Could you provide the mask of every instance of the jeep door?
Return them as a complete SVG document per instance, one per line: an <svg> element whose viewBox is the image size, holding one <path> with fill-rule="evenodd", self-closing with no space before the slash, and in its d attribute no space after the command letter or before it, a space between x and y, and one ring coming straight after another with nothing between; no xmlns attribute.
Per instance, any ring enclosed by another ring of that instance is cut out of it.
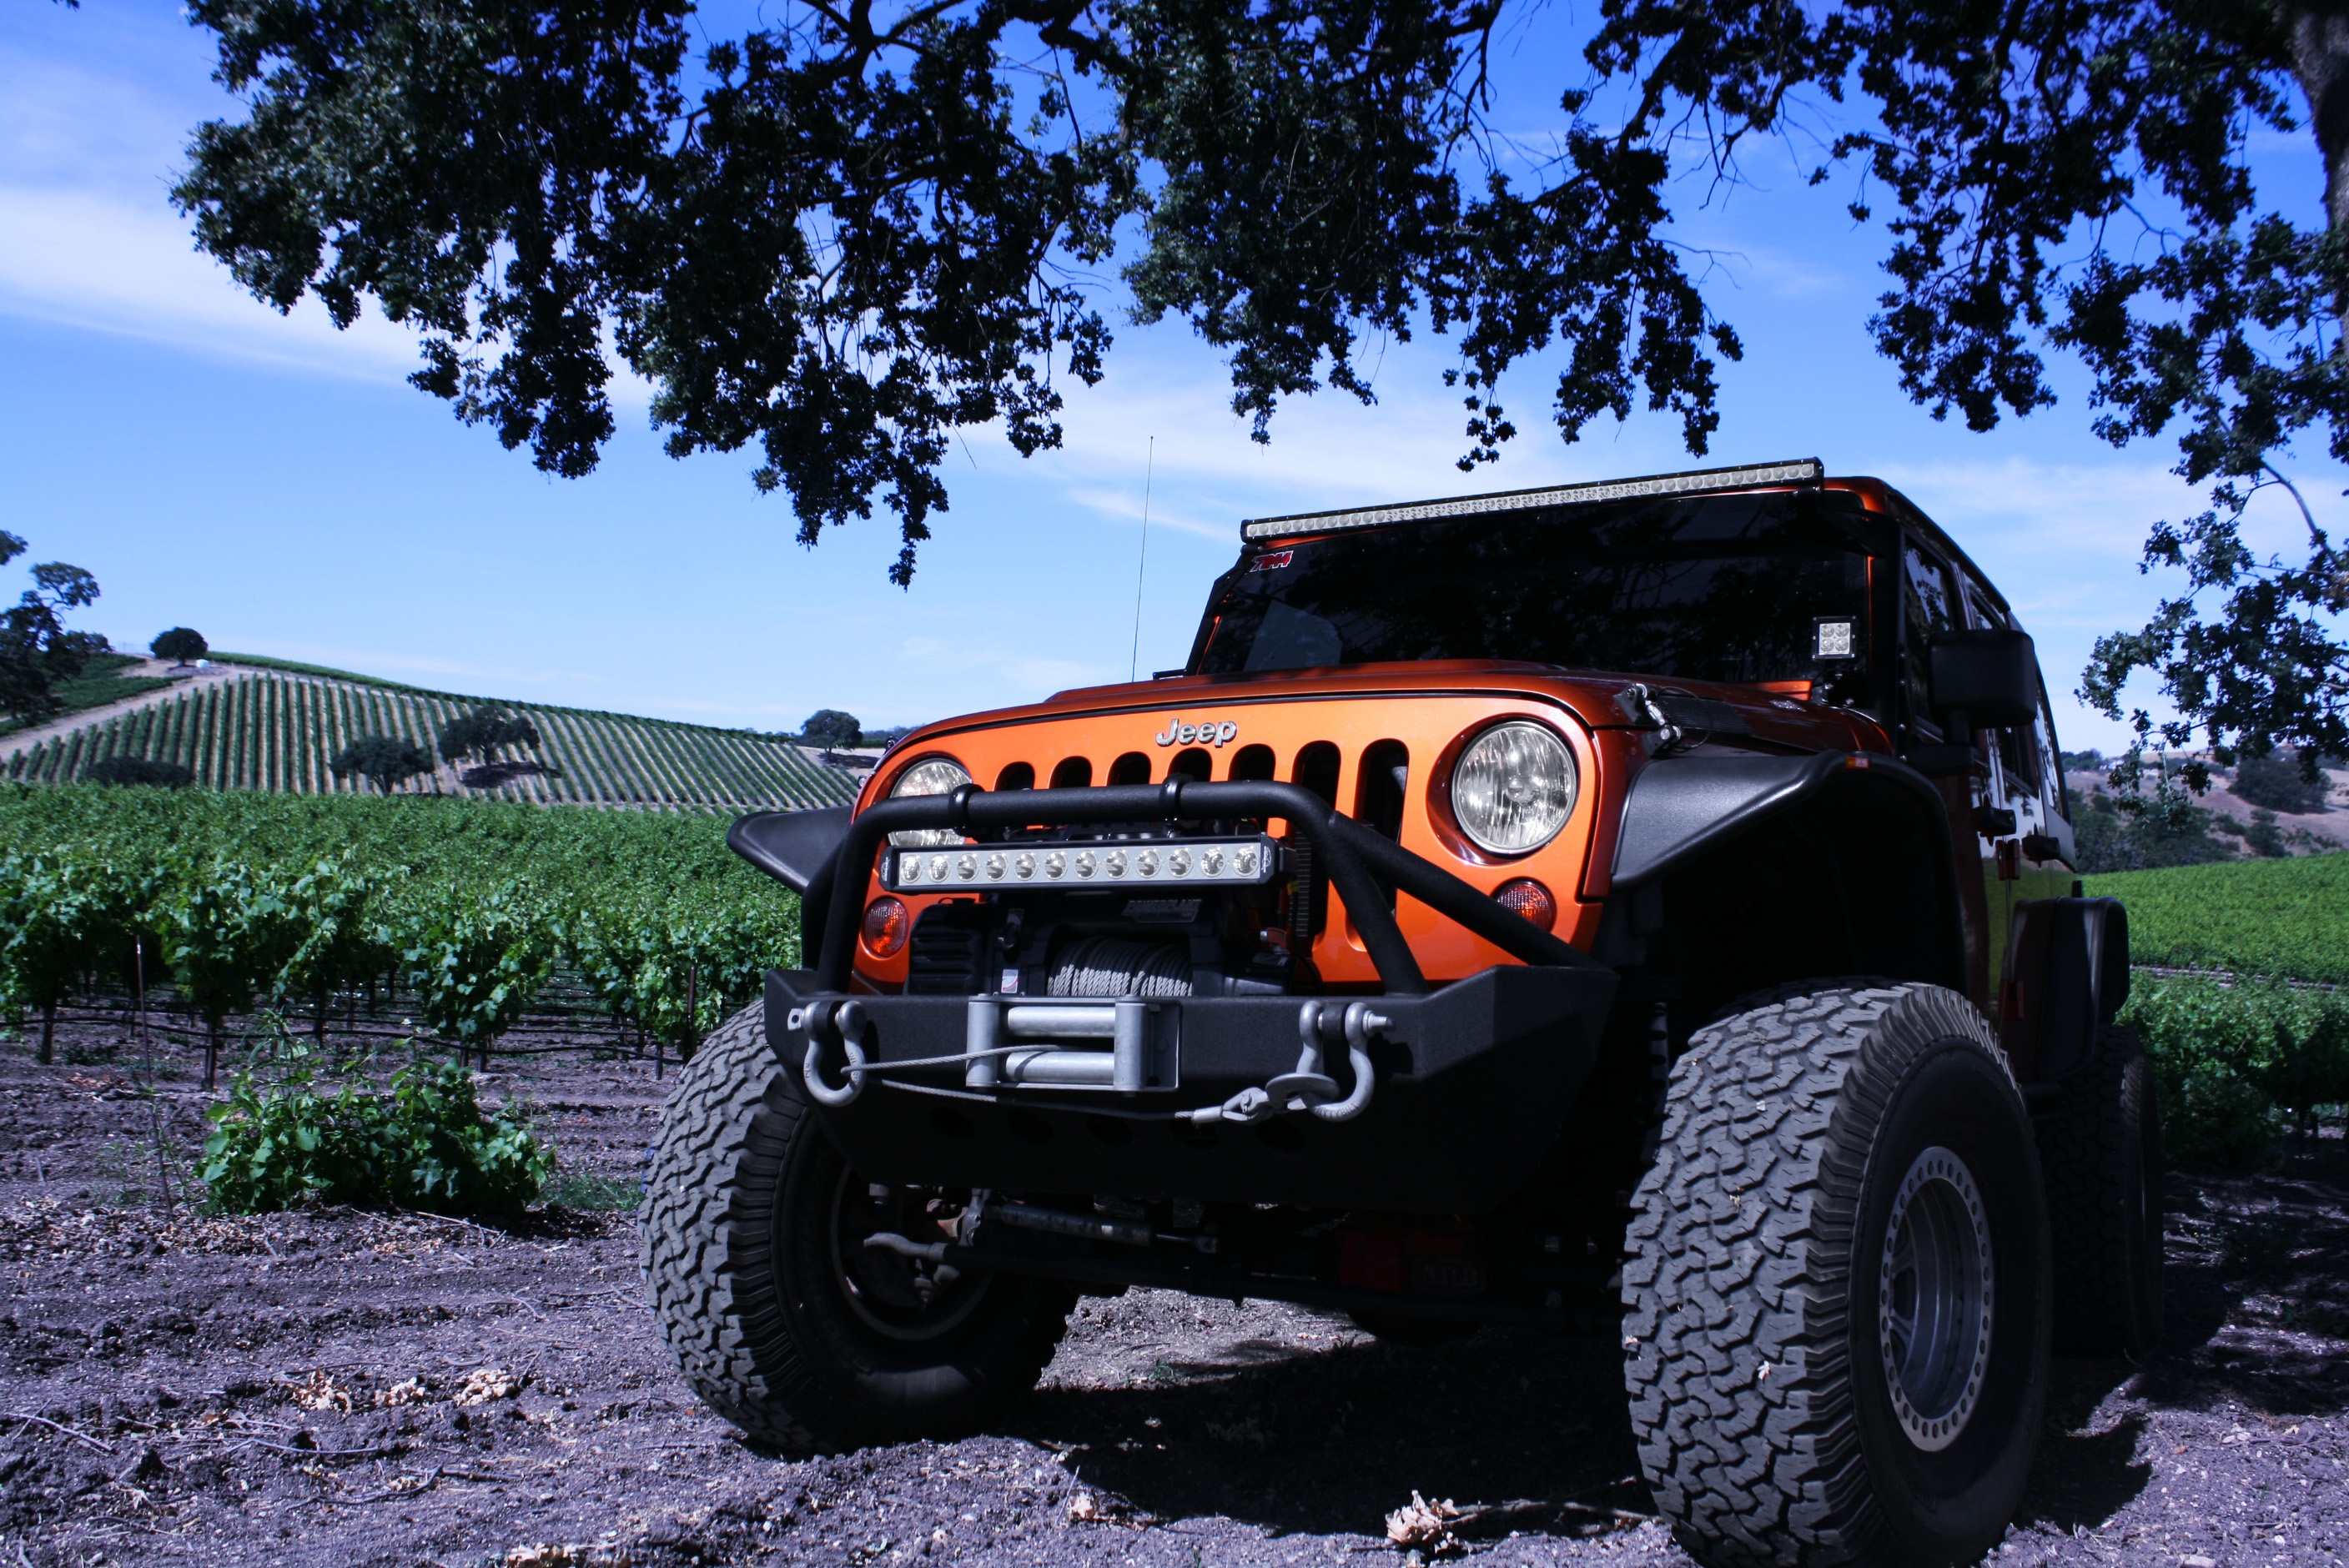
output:
<svg viewBox="0 0 2349 1568"><path fill-rule="evenodd" d="M1935 547L1904 530L1901 544L1900 706L1910 745L1938 747L1951 742L1939 721L1931 687L1931 641L1938 633L1967 627L1966 608L1957 573ZM1976 733L1977 764L1962 773L1934 779L1948 810L1962 910L1969 994L1992 1016L1996 943L2004 937L2005 902L1991 894L1998 883L1994 847L1982 830L1979 809L1986 803L1981 735ZM1969 859L1982 861L1982 875L1966 873Z"/></svg>

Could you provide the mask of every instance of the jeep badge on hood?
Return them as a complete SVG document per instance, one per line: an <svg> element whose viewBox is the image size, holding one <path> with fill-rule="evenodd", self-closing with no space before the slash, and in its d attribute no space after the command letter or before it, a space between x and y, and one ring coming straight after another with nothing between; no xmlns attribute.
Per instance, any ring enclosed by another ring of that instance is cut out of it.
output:
<svg viewBox="0 0 2349 1568"><path fill-rule="evenodd" d="M1211 744L1219 748L1237 738L1238 730L1235 721L1207 721L1195 724L1170 721L1168 728L1154 738L1154 743L1161 748L1177 744Z"/></svg>

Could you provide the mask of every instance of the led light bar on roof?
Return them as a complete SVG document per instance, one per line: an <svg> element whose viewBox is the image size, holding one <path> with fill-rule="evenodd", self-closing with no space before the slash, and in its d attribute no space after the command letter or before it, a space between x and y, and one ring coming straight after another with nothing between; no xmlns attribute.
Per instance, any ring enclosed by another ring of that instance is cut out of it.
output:
<svg viewBox="0 0 2349 1568"><path fill-rule="evenodd" d="M1338 530L1647 496L1736 490L1765 485L1817 481L1824 477L1824 468L1816 458L1764 465L1707 469L1593 483L1506 492L1376 508L1299 514L1243 521L1244 539L1257 541Z"/></svg>

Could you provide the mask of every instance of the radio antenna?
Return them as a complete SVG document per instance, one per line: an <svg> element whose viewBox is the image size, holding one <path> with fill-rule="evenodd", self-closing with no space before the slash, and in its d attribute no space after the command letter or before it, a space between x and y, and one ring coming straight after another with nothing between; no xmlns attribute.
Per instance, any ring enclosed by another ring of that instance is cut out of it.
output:
<svg viewBox="0 0 2349 1568"><path fill-rule="evenodd" d="M1154 468L1154 436L1152 436L1146 456L1144 503L1142 521L1142 535L1138 567L1133 645L1130 656L1129 682L1138 679L1138 650L1147 555L1147 531L1153 471Z"/></svg>

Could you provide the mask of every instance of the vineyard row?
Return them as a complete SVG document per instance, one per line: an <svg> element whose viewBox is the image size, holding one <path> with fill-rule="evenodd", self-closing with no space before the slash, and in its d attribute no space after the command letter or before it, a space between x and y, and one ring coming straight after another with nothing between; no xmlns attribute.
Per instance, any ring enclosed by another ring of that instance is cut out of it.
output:
<svg viewBox="0 0 2349 1568"><path fill-rule="evenodd" d="M441 727L473 704L272 672L212 685L164 703L77 730L8 759L4 777L23 782L65 783L104 758L123 755L185 765L204 787L297 793L354 793L370 789L361 779L335 779L327 764L350 741L368 734L390 735L432 748ZM700 811L809 808L843 803L853 788L842 774L811 762L791 746L730 731L555 708L519 708L537 724L545 742L534 758L560 768L559 775L522 778L473 794L508 800ZM456 782L445 769L418 789L449 790Z"/></svg>

